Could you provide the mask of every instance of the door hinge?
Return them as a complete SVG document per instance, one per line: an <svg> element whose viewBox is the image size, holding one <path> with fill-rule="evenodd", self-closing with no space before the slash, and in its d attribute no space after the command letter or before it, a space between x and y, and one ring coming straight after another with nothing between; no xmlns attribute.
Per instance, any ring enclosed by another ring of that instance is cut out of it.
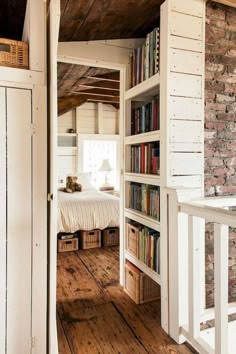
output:
<svg viewBox="0 0 236 354"><path fill-rule="evenodd" d="M47 199L49 201L53 201L53 194L49 193L48 192Z"/></svg>
<svg viewBox="0 0 236 354"><path fill-rule="evenodd" d="M36 347L36 337L34 336L35 337L31 337L31 349L35 349Z"/></svg>
<svg viewBox="0 0 236 354"><path fill-rule="evenodd" d="M36 124L32 123L30 125L30 131L31 135L33 135L37 132L35 130L35 125Z"/></svg>

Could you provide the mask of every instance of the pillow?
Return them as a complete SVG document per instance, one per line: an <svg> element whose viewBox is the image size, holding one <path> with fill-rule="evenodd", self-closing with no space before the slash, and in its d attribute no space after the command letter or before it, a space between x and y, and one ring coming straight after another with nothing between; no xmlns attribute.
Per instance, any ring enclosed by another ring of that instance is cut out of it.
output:
<svg viewBox="0 0 236 354"><path fill-rule="evenodd" d="M91 184L90 179L90 173L88 172L84 172L86 173L79 173L75 175L78 177L77 182L78 183L82 185L82 191L91 190L95 190L96 188Z"/></svg>

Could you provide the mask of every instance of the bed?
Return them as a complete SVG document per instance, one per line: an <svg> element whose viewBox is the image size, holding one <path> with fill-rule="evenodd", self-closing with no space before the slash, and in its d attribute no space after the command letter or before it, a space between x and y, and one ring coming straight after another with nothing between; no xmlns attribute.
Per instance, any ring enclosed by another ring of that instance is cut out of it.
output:
<svg viewBox="0 0 236 354"><path fill-rule="evenodd" d="M66 193L58 190L58 232L73 233L79 230L83 230L104 229L108 227L119 227L119 198L93 189L84 188L82 192Z"/></svg>

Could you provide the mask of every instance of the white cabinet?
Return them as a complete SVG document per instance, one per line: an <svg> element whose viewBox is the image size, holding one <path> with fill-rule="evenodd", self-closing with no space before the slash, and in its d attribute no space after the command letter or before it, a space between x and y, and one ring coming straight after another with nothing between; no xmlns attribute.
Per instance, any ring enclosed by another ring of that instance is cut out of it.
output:
<svg viewBox="0 0 236 354"><path fill-rule="evenodd" d="M46 163L46 140L45 131L39 131L46 119L42 118L40 109L37 105L37 98L33 89L29 89L5 87L0 87L0 164L1 168L0 187L0 205L1 209L0 228L0 266L1 270L0 285L0 353L4 353L7 347L7 354L23 353L31 354L31 338L35 332L36 326L38 331L39 349L46 350L46 336L41 343L42 324L46 325L46 283L42 279L46 280L46 257L44 253L46 249L46 205L42 197L46 195L46 165L42 169L41 162L35 163L36 154L39 158L39 149L42 163ZM33 318L36 302L41 308L41 313L37 317L37 325ZM35 291L34 284L41 284L40 301ZM40 276L36 259L40 258ZM41 187L37 184L40 179ZM41 122L37 120L40 115Z"/></svg>

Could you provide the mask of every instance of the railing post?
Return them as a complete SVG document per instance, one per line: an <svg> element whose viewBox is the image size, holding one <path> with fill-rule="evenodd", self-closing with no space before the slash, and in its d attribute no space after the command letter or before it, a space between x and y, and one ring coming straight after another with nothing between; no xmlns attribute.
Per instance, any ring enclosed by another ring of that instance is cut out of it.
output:
<svg viewBox="0 0 236 354"><path fill-rule="evenodd" d="M200 281L201 281L199 272L200 268L200 239L201 227L202 219L197 218L189 215L188 220L189 238L188 236L189 244L189 253L188 251L189 259L189 331L194 338L199 337L200 333L200 318L201 296L201 290Z"/></svg>
<svg viewBox="0 0 236 354"><path fill-rule="evenodd" d="M224 354L228 353L228 226L220 224L214 223L214 261L215 267L214 271L215 285L215 354Z"/></svg>
<svg viewBox="0 0 236 354"><path fill-rule="evenodd" d="M179 212L178 201L189 201L201 197L201 191L196 189L195 190L189 189L181 189L175 190L168 189L168 237L169 259L169 335L178 343L183 343L185 340L184 336L180 334L180 327L188 324L188 255L188 218L186 214Z"/></svg>

